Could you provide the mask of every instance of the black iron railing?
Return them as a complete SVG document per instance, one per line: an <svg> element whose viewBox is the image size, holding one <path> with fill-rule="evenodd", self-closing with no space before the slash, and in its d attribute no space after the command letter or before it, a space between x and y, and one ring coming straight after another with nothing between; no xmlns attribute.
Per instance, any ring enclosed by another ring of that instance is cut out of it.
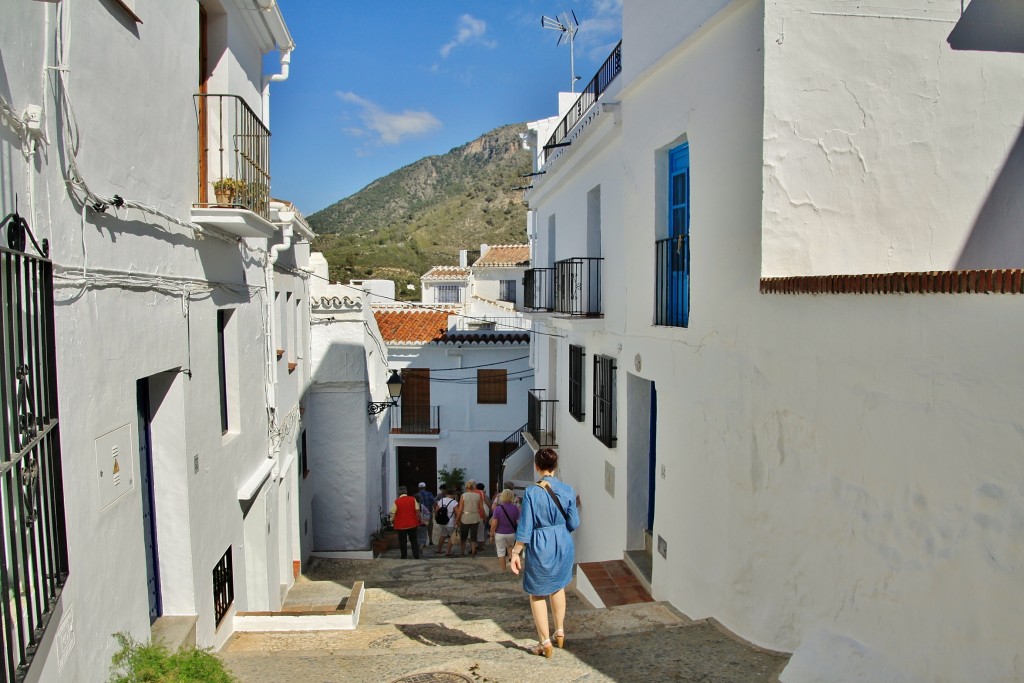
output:
<svg viewBox="0 0 1024 683"><path fill-rule="evenodd" d="M432 406L415 406L395 407L391 408L391 434L438 434L440 430L440 405Z"/></svg>
<svg viewBox="0 0 1024 683"><path fill-rule="evenodd" d="M519 428L503 440L503 455L500 463L498 477L498 485L502 486L505 480L505 467L508 460L511 456L526 444L525 434L528 428L528 424L524 424Z"/></svg>
<svg viewBox="0 0 1024 683"><path fill-rule="evenodd" d="M524 282L524 308L528 310L543 311L552 311L554 307L554 268L532 268L525 271Z"/></svg>
<svg viewBox="0 0 1024 683"><path fill-rule="evenodd" d="M0 222L0 229L9 248L0 248L0 327L3 345L0 360L0 396L3 412L0 423L3 454L0 469L0 619L3 681L22 681L48 626L56 603L69 574L58 413L53 304L52 268L45 239L40 248L24 220L14 213ZM25 253L27 236L41 255Z"/></svg>
<svg viewBox="0 0 1024 683"><path fill-rule="evenodd" d="M601 303L601 272L602 258L581 257L557 261L555 265L555 287L554 308L555 312L575 316L598 317L602 316Z"/></svg>
<svg viewBox="0 0 1024 683"><path fill-rule="evenodd" d="M656 281L655 304L655 325L682 327L686 327L688 323L689 267L689 251L688 236L682 235L655 241L655 275Z"/></svg>
<svg viewBox="0 0 1024 683"><path fill-rule="evenodd" d="M572 130L578 121L582 119L603 93L619 74L622 68L621 53L622 45L621 40L612 51L595 75L581 93L579 97L560 122L550 137L544 149L544 160L559 147Z"/></svg>
<svg viewBox="0 0 1024 683"><path fill-rule="evenodd" d="M583 395L584 363L585 352L583 347L575 345L569 345L569 359L568 368L569 380L568 391L569 413L577 422L583 422L585 415Z"/></svg>
<svg viewBox="0 0 1024 683"><path fill-rule="evenodd" d="M593 413L593 435L608 447L614 447L617 441L616 426L615 397L615 384L617 364L614 358L602 355L595 355L593 366L594 398Z"/></svg>
<svg viewBox="0 0 1024 683"><path fill-rule="evenodd" d="M241 96L224 94L195 94L198 125L199 159L198 180L198 204L208 206L226 205L246 208L269 221L270 179L270 132ZM218 197L218 186L223 186L224 192Z"/></svg>
<svg viewBox="0 0 1024 683"><path fill-rule="evenodd" d="M213 592L215 612L215 622L218 628L234 600L233 577L232 548L229 546L226 552L214 568L212 573L213 583Z"/></svg>
<svg viewBox="0 0 1024 683"><path fill-rule="evenodd" d="M552 446L557 444L555 432L555 411L558 400L548 400L543 398L545 391L541 389L529 390L528 397L528 414L527 431L539 447Z"/></svg>

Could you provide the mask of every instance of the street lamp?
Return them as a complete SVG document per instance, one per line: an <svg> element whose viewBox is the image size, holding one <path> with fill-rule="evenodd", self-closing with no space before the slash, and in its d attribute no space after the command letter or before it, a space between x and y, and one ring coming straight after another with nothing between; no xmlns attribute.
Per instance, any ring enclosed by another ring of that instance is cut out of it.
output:
<svg viewBox="0 0 1024 683"><path fill-rule="evenodd" d="M397 370L391 369L391 375L386 383L389 393L391 397L391 401L377 402L368 402L368 415L372 416L380 413L389 407L396 406L401 396L404 382Z"/></svg>

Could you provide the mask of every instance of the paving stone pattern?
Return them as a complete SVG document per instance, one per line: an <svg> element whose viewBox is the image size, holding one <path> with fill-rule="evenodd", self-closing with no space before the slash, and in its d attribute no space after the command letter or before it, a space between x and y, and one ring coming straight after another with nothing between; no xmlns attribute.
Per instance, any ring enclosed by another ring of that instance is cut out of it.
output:
<svg viewBox="0 0 1024 683"><path fill-rule="evenodd" d="M516 576L501 572L492 551L476 558L437 558L428 551L421 560L390 559L397 551L375 560L313 560L288 595L286 605L337 606L356 580L364 580L367 590L357 631L296 632L272 634L236 633L219 654L240 683L303 682L314 683L472 680L497 682L698 681L705 683L771 683L785 664L787 657L754 649L726 635L706 621L692 621L663 603L647 602L600 609L589 608L573 591L569 591L566 645L549 660L526 652L537 641L526 597Z"/></svg>

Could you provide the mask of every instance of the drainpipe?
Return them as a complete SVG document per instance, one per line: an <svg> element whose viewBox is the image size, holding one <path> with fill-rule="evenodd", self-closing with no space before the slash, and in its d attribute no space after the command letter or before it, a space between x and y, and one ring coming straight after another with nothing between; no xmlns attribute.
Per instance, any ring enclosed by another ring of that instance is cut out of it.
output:
<svg viewBox="0 0 1024 683"><path fill-rule="evenodd" d="M277 383L277 327L274 314L275 290L273 270L282 252L289 249L294 232L292 225L296 214L292 211L278 211L278 221L284 224L282 228L282 243L273 245L270 249L265 269L265 278L267 293L268 323L270 342L268 352L268 365L270 374L268 390L270 407L274 412L274 418L278 418ZM280 460L277 456L278 452L274 450L267 455L275 460L272 476L277 479L280 475Z"/></svg>
<svg viewBox="0 0 1024 683"><path fill-rule="evenodd" d="M290 34L284 23L276 0L253 0L257 8L267 14L264 21L280 50L280 72L276 74L266 74L262 80L263 120L265 126L270 127L269 108L269 85L273 82L281 82L288 79L290 64L290 55L295 46Z"/></svg>

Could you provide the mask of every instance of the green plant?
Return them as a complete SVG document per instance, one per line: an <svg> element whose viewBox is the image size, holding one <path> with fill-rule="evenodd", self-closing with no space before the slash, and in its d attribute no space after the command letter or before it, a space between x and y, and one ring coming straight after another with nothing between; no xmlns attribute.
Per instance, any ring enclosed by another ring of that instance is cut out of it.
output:
<svg viewBox="0 0 1024 683"><path fill-rule="evenodd" d="M107 683L235 683L236 679L227 672L219 659L207 650L192 648L172 652L160 643L140 643L127 634L120 632L113 635L121 648L112 656L111 675Z"/></svg>
<svg viewBox="0 0 1024 683"><path fill-rule="evenodd" d="M465 481L466 472L465 468L459 467L454 467L450 470L446 467L442 467L438 473L439 482L445 486L447 490L451 491L456 488L461 488Z"/></svg>
<svg viewBox="0 0 1024 683"><path fill-rule="evenodd" d="M213 182L213 187L215 191L223 192L226 191L235 191L238 189L238 185L241 184L244 188L244 181L237 181L233 178L228 177L217 180Z"/></svg>

